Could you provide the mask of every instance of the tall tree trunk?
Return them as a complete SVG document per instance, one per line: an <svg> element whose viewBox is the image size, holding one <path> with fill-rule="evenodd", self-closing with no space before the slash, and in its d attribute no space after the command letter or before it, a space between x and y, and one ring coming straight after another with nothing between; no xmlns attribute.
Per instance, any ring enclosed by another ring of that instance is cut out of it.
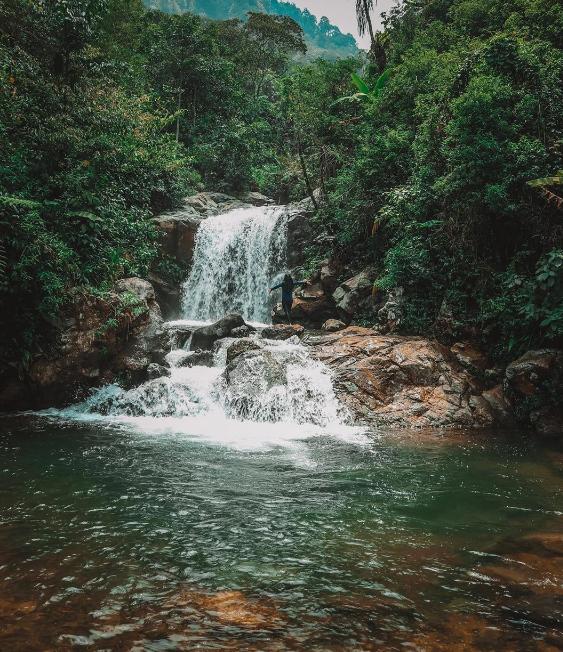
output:
<svg viewBox="0 0 563 652"><path fill-rule="evenodd" d="M364 9L366 22L367 24L370 37L371 45L371 50L374 51L375 45L375 38L372 24L368 5L367 0L363 0Z"/></svg>
<svg viewBox="0 0 563 652"><path fill-rule="evenodd" d="M310 180L307 169L302 150L301 142L299 140L298 145L298 153L304 179L309 196L311 199L315 210L318 210L318 205L314 195L313 189L311 185Z"/></svg>
<svg viewBox="0 0 563 652"><path fill-rule="evenodd" d="M182 92L181 88L178 92L178 104L177 108L176 131L176 143L180 142L179 141L180 127L180 115L179 113L181 109L181 100Z"/></svg>

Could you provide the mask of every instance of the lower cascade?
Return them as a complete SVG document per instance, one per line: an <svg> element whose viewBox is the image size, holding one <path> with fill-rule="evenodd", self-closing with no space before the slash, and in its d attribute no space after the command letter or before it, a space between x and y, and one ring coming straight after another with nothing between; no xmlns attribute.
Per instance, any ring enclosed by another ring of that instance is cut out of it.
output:
<svg viewBox="0 0 563 652"><path fill-rule="evenodd" d="M86 401L67 410L68 415L101 415L116 418L188 418L192 420L206 419L210 427L217 428L218 422L245 422L305 425L327 428L332 425L342 428L343 414L334 393L328 368L312 358L296 335L285 341L263 339L260 334L260 325L270 320L269 288L284 272L286 257L286 221L283 207L262 207L235 210L203 220L198 230L192 269L183 290L183 309L185 319L164 324L170 336L170 351L166 357L169 368L161 370L163 374L127 391L118 385L110 385L95 391ZM209 352L193 351L191 333L200 326L235 312L258 328L247 327L244 338L226 337L217 340ZM184 338L177 338L179 328Z"/></svg>
<svg viewBox="0 0 563 652"><path fill-rule="evenodd" d="M137 417L212 417L214 421L228 419L301 425L308 424L324 427L341 423L341 418L327 368L322 364L311 359L305 347L297 342L280 342L256 338L240 340L228 338L219 341L210 366L185 366L196 353L177 350L171 352L168 357L172 365L170 375L150 380L134 389L125 390L116 385L107 386L97 391L83 403L70 409L85 414ZM253 348L226 362L231 352L239 343Z"/></svg>

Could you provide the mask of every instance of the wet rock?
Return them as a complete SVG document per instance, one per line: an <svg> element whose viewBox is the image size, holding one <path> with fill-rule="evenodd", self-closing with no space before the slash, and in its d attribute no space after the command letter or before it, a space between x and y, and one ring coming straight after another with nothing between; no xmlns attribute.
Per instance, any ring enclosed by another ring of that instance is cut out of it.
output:
<svg viewBox="0 0 563 652"><path fill-rule="evenodd" d="M521 419L529 422L535 429L538 434L548 437L560 437L563 433L563 410L560 399L563 394L563 351L556 349L543 349L528 352L508 365L505 372L504 385L505 392L514 405Z"/></svg>
<svg viewBox="0 0 563 652"><path fill-rule="evenodd" d="M168 337L163 327L163 321L159 305L156 301L154 288L148 281L134 277L118 281L115 287L124 308L128 308L133 315L146 313L146 319L143 328L137 331L134 337L129 338L119 358L119 365L124 369L131 372L146 372L149 363L153 362L164 365L166 355L168 351ZM142 373L137 378L142 378Z"/></svg>
<svg viewBox="0 0 563 652"><path fill-rule="evenodd" d="M212 367L214 363L214 356L212 351L204 350L206 351L199 350L197 351L187 352L186 356L177 362L177 366L182 367L189 367L189 368L197 366Z"/></svg>
<svg viewBox="0 0 563 652"><path fill-rule="evenodd" d="M322 330L329 332L336 332L345 328L346 324L340 320L334 319L330 319L325 321L322 326Z"/></svg>
<svg viewBox="0 0 563 652"><path fill-rule="evenodd" d="M188 197L184 201L185 206L192 209L201 217L207 217L223 213L240 208L247 208L252 205L234 197L223 193L211 192L201 192Z"/></svg>
<svg viewBox="0 0 563 652"><path fill-rule="evenodd" d="M303 266L305 262L305 250L312 243L313 237L313 230L311 224L311 218L314 213L314 208L310 199L307 199L300 202L289 204L286 209L287 219L287 255L288 265L290 269L294 269Z"/></svg>
<svg viewBox="0 0 563 652"><path fill-rule="evenodd" d="M190 264L192 260L195 241L195 235L202 218L200 214L191 206L187 206L174 212L166 213L154 218L154 222L161 234L162 251L176 260L181 263Z"/></svg>
<svg viewBox="0 0 563 652"><path fill-rule="evenodd" d="M247 192L242 194L239 198L242 202L255 206L263 206L270 205L274 204L274 200L258 192Z"/></svg>
<svg viewBox="0 0 563 652"><path fill-rule="evenodd" d="M247 338L243 338L236 341L227 347L226 358L227 364L231 363L234 359L240 355L249 351L255 350L259 350L261 347L255 340Z"/></svg>
<svg viewBox="0 0 563 652"><path fill-rule="evenodd" d="M245 338L249 337L252 333L257 332L255 328L247 324L243 325L245 326L240 326L233 329L230 334L230 337L237 338Z"/></svg>
<svg viewBox="0 0 563 652"><path fill-rule="evenodd" d="M285 340L296 335L298 336L302 336L304 332L304 327L299 324L277 324L264 328L261 332L261 336L266 339L279 340Z"/></svg>
<svg viewBox="0 0 563 652"><path fill-rule="evenodd" d="M170 376L170 368L154 363L150 363L147 369L147 379L150 380L157 378Z"/></svg>
<svg viewBox="0 0 563 652"><path fill-rule="evenodd" d="M229 336L234 329L246 325L241 315L236 314L232 314L224 317L213 324L197 328L193 331L191 343L192 350L202 349L203 350L210 350L215 342L219 339Z"/></svg>
<svg viewBox="0 0 563 652"><path fill-rule="evenodd" d="M485 373L483 372L491 366L488 359L477 347L470 343L464 342L460 342L453 345L450 349L460 364L466 369L476 375Z"/></svg>
<svg viewBox="0 0 563 652"><path fill-rule="evenodd" d="M505 383L509 390L522 396L531 396L538 393L542 388L542 384L547 381L556 384L561 383L563 375L563 351L556 349L544 349L540 350L530 351L508 365L505 374Z"/></svg>
<svg viewBox="0 0 563 652"><path fill-rule="evenodd" d="M482 397L486 400L489 405L496 424L507 427L513 425L515 422L513 407L506 397L502 385L499 384L491 389L483 392Z"/></svg>
<svg viewBox="0 0 563 652"><path fill-rule="evenodd" d="M405 302L404 295L404 291L402 287L398 287L389 291L382 306L377 311L377 315L379 324L378 331L383 334L394 333L400 326L402 322Z"/></svg>
<svg viewBox="0 0 563 652"><path fill-rule="evenodd" d="M169 340L169 349L182 349L186 347L194 329L194 325L187 325L180 322L169 322L164 324L164 330L167 332Z"/></svg>
<svg viewBox="0 0 563 652"><path fill-rule="evenodd" d="M239 418L257 420L276 420L274 413L269 413L265 406L264 400L267 395L278 386L283 387L287 384L286 367L271 352L263 350L250 350L235 357L227 366L224 373L227 390L224 400L226 412L232 416ZM275 412L280 407L270 402L268 407Z"/></svg>
<svg viewBox="0 0 563 652"><path fill-rule="evenodd" d="M360 421L381 425L428 427L432 426L449 427L461 426L478 427L489 426L495 423L495 415L489 403L482 395L485 388L480 381L462 367L448 348L430 340L418 337L382 336L370 328L350 327L336 333L307 339L316 357L330 366L334 372L335 388L340 399Z"/></svg>
<svg viewBox="0 0 563 652"><path fill-rule="evenodd" d="M332 297L337 308L346 316L350 318L357 314L360 310L364 310L370 306L370 302L373 283L373 270L366 268L366 269L342 283L334 292Z"/></svg>

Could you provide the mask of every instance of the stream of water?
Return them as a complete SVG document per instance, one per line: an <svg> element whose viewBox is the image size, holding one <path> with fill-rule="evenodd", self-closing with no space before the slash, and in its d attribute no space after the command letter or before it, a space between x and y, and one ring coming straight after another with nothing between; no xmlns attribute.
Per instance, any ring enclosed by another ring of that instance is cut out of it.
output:
<svg viewBox="0 0 563 652"><path fill-rule="evenodd" d="M0 417L0 650L30 652L48 650L373 650L498 650L547 652L560 647L563 453L516 433L375 432L355 427L336 402L329 371L313 359L298 341L276 342L255 338L260 351L229 385L226 381L228 339L216 347L210 366L185 366L189 345L170 352L171 374L129 390L109 385L69 409ZM284 270L285 225L282 209L260 208L233 212L204 220L198 235L192 272L183 292L185 320L208 321L237 310L252 322L268 322L267 288Z"/></svg>

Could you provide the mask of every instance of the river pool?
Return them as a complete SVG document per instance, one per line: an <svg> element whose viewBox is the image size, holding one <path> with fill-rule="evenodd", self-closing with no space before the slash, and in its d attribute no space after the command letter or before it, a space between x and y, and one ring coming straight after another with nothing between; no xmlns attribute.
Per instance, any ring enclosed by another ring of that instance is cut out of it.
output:
<svg viewBox="0 0 563 652"><path fill-rule="evenodd" d="M228 434L187 425L178 420L116 419L75 420L53 414L0 417L0 649L10 651L85 649L90 650L560 650L562 547L561 532L563 453L515 433L367 432L347 431L343 435L286 431L284 424L239 424Z"/></svg>

